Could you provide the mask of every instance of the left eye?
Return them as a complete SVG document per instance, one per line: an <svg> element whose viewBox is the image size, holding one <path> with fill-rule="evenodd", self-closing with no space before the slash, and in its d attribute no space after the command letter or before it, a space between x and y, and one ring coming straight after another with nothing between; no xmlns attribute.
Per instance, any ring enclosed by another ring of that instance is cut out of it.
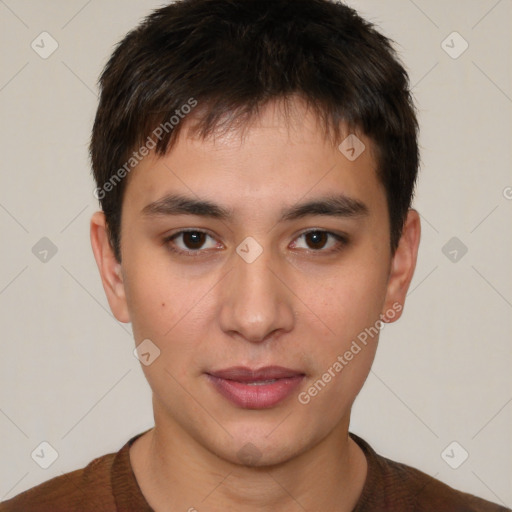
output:
<svg viewBox="0 0 512 512"><path fill-rule="evenodd" d="M338 250L346 243L345 238L340 235L326 231L318 230L313 230L301 234L296 240L304 239L306 243L307 247L298 247L296 242L293 242L295 248L302 248L319 252L330 252ZM331 239L329 243L329 238Z"/></svg>

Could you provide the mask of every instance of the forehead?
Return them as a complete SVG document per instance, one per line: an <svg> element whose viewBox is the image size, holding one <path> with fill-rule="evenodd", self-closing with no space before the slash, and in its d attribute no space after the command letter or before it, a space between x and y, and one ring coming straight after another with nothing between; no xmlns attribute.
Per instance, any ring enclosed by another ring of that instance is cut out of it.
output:
<svg viewBox="0 0 512 512"><path fill-rule="evenodd" d="M198 198L215 198L215 203L224 204L229 212L282 211L282 205L296 203L301 199L322 195L342 194L360 203L375 203L382 199L384 191L378 179L372 142L362 134L351 134L347 127L342 127L340 139L332 141L312 110L297 102L285 111L280 104L269 104L257 116L242 127L233 126L226 130L218 130L204 138L196 134L185 125L168 153L161 157L151 154L141 161L130 177L125 196L131 206L138 207L140 213L150 204L167 195L177 193Z"/></svg>

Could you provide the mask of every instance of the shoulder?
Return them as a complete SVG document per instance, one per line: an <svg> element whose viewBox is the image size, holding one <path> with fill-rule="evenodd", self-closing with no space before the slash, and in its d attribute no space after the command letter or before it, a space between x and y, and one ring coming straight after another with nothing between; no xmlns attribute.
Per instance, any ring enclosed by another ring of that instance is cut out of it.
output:
<svg viewBox="0 0 512 512"><path fill-rule="evenodd" d="M110 453L92 460L86 467L53 478L21 493L9 500L0 503L0 512L78 512L84 510L83 506L87 503L87 509L107 512L115 509L110 482L111 467L116 453Z"/></svg>
<svg viewBox="0 0 512 512"><path fill-rule="evenodd" d="M404 494L408 496L416 511L428 511L435 510L438 512L504 512L510 510L504 507L467 493L455 489L415 468L387 459L386 460L389 466L389 471L396 474L400 480L399 486Z"/></svg>
<svg viewBox="0 0 512 512"><path fill-rule="evenodd" d="M354 512L364 512L371 510L378 510L398 512L414 510L416 512L467 512L510 512L510 509L496 504L475 496L455 489L417 469L402 463L391 460L379 455L362 439L351 433L351 437L356 441L366 455L368 463L368 470L367 479L360 500Z"/></svg>

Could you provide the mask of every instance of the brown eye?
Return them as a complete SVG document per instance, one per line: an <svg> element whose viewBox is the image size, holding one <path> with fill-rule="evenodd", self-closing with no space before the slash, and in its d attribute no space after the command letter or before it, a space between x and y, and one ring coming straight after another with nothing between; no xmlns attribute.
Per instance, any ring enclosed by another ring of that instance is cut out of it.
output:
<svg viewBox="0 0 512 512"><path fill-rule="evenodd" d="M206 253L206 249L213 249L217 248L216 240L206 232L198 230L188 230L184 231L181 231L165 238L164 243L170 251L186 255L196 256Z"/></svg>
<svg viewBox="0 0 512 512"><path fill-rule="evenodd" d="M305 234L306 240L309 240L308 246L313 249L322 249L325 245L329 238L329 234L324 231L312 231Z"/></svg>
<svg viewBox="0 0 512 512"><path fill-rule="evenodd" d="M339 251L339 250L343 249L348 242L348 237L323 230L311 230L301 234L292 244L294 248L305 249L310 252L317 252L321 254L326 254ZM301 245L297 241L301 239L305 241Z"/></svg>
<svg viewBox="0 0 512 512"><path fill-rule="evenodd" d="M188 232L185 232L182 234L183 238L183 242L187 249L195 250L200 249L204 242L207 235L205 233L197 231L192 231Z"/></svg>

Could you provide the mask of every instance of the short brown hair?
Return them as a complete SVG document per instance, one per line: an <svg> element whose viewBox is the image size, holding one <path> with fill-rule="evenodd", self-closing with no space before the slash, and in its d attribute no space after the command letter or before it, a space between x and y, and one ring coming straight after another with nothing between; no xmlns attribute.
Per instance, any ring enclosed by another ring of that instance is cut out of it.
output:
<svg viewBox="0 0 512 512"><path fill-rule="evenodd" d="M117 45L100 78L100 100L95 119L90 146L92 166L101 205L106 217L111 243L117 258L121 262L120 233L122 199L126 180L122 179L136 162L132 152L152 139L157 155L169 152L185 122L170 123L172 117L183 119L184 105L199 105L194 114L194 129L204 137L220 127L236 122L246 123L268 102L299 96L314 109L329 135L337 137L342 122L361 131L373 141L377 157L378 175L386 191L390 223L390 245L393 252L397 247L405 219L412 200L419 162L416 118L407 76L388 39L345 4L328 0L180 0L151 13ZM160 125L169 128L156 140L152 135Z"/></svg>

